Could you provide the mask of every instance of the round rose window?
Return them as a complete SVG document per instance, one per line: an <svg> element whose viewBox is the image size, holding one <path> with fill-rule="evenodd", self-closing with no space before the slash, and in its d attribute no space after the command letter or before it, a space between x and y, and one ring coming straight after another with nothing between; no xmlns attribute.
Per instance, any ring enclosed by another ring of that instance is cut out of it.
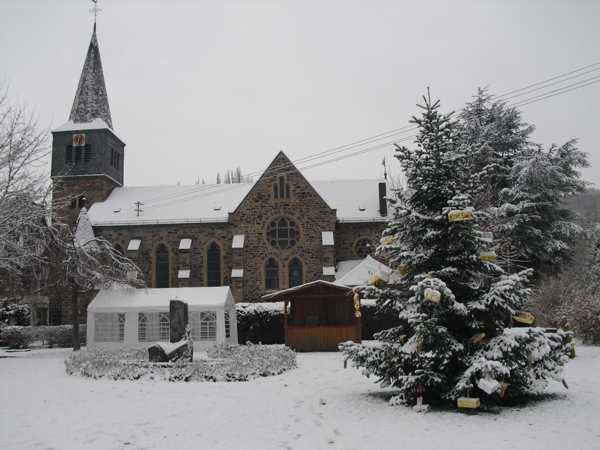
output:
<svg viewBox="0 0 600 450"><path fill-rule="evenodd" d="M283 217L282 218L278 218L270 222L267 231L267 239L272 247L280 249L285 249L293 247L297 244L300 234L298 224L294 220Z"/></svg>
<svg viewBox="0 0 600 450"><path fill-rule="evenodd" d="M366 238L360 238L355 244L354 251L357 256L361 258L365 258L366 256L371 254L375 250L370 240Z"/></svg>

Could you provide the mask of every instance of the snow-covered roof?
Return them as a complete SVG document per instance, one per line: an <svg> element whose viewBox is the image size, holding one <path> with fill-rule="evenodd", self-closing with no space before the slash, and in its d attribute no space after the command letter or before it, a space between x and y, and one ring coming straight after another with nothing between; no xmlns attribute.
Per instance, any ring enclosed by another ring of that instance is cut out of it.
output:
<svg viewBox="0 0 600 450"><path fill-rule="evenodd" d="M358 286L367 284L369 278L374 275L378 275L387 281L392 274L393 270L386 265L369 256L366 257L366 258L349 271L348 271L342 276L339 275L339 269L336 275L336 282L334 283L347 286Z"/></svg>
<svg viewBox="0 0 600 450"><path fill-rule="evenodd" d="M95 239L94 232L87 213L87 210L84 206L80 211L76 229L75 231L74 238L75 244L80 247Z"/></svg>
<svg viewBox="0 0 600 450"><path fill-rule="evenodd" d="M95 130L104 129L108 129L110 128L104 120L100 118L96 118L89 122L74 122L70 120L58 127L52 130L53 132L72 131Z"/></svg>
<svg viewBox="0 0 600 450"><path fill-rule="evenodd" d="M234 300L229 287L222 286L220 287L191 287L169 288L137 289L126 287L117 287L100 290L88 306L88 311L95 312L124 312L129 310L152 311L168 311L170 300L180 300L187 303L190 309L221 308L234 304Z"/></svg>
<svg viewBox="0 0 600 450"><path fill-rule="evenodd" d="M119 140L122 142L124 142L122 138L112 129L109 126L102 118L96 118L89 122L74 122L70 120L56 128L51 131L54 132L64 132L96 130L101 130L106 129Z"/></svg>
<svg viewBox="0 0 600 450"><path fill-rule="evenodd" d="M351 290L349 287L334 283L323 280L317 280L300 285L282 290L264 295L262 297L263 300L270 301L281 298L283 296L288 295L292 293L296 293L315 286L320 286L332 288L348 292Z"/></svg>
<svg viewBox="0 0 600 450"><path fill-rule="evenodd" d="M344 276L358 265L364 260L362 259L352 259L354 260L337 261L336 280Z"/></svg>
<svg viewBox="0 0 600 450"><path fill-rule="evenodd" d="M214 222L227 222L229 213L234 211L250 190L254 184L217 184L213 185L121 187L115 188L105 202L96 203L90 208L89 215L94 226L136 225ZM387 219L379 214L378 180L363 180L315 181L310 183L329 205L337 211L337 219L342 222L358 222L383 221ZM142 212L138 215L135 205L138 201L142 202Z"/></svg>
<svg viewBox="0 0 600 450"><path fill-rule="evenodd" d="M341 180L319 181L312 181L311 184L327 203L332 208L337 209L337 217L340 222L360 222L383 221L388 219L381 216L379 210L379 196L378 185L384 180L370 179L362 180Z"/></svg>
<svg viewBox="0 0 600 450"><path fill-rule="evenodd" d="M69 118L70 121L77 122L88 122L95 118L100 118L112 128L112 121L101 61L100 52L95 27L90 42Z"/></svg>

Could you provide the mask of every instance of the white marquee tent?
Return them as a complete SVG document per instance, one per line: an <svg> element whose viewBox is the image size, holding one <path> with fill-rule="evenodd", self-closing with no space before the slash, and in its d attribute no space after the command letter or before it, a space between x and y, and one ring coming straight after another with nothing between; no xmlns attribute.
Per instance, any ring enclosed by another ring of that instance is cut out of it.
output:
<svg viewBox="0 0 600 450"><path fill-rule="evenodd" d="M205 348L216 344L229 343L237 343L237 324L235 302L229 287L195 287L140 289L121 287L100 290L87 308L87 348L97 346L117 348L131 348L148 346L155 342L169 342L170 333L169 308L170 300L179 300L188 304L188 317L195 348Z"/></svg>

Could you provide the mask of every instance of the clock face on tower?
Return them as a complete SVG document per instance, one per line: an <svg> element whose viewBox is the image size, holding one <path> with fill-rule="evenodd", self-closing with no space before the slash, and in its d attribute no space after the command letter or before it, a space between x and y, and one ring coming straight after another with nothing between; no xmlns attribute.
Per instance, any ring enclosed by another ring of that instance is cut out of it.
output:
<svg viewBox="0 0 600 450"><path fill-rule="evenodd" d="M81 133L77 134L73 134L72 143L73 146L85 146L85 134Z"/></svg>

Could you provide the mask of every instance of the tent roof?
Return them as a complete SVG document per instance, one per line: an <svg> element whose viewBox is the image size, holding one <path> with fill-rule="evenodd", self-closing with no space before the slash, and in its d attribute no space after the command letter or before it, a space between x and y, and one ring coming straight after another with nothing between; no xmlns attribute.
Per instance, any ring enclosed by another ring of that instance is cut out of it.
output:
<svg viewBox="0 0 600 450"><path fill-rule="evenodd" d="M180 300L187 303L190 308L197 307L205 307L222 308L229 304L233 304L233 298L229 286L219 287L192 287L170 288L137 289L126 287L103 289L99 291L88 307L89 311L98 312L107 311L146 310L163 310L168 309L170 300Z"/></svg>
<svg viewBox="0 0 600 450"><path fill-rule="evenodd" d="M369 278L374 275L378 275L387 280L392 275L392 269L386 265L369 256L367 256L357 265L337 278L335 282L337 284L348 286L358 286L367 284Z"/></svg>
<svg viewBox="0 0 600 450"><path fill-rule="evenodd" d="M350 287L344 286L326 281L322 280L317 280L311 282L265 295L261 298L267 301L278 301L282 298L290 294L297 294L309 289L319 286L328 289L338 290L345 293L351 292L352 290Z"/></svg>

